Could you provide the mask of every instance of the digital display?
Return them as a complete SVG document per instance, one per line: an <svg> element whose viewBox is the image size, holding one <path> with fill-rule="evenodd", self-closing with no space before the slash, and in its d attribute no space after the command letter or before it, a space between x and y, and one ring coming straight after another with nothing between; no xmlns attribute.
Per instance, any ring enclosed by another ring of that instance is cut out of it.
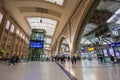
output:
<svg viewBox="0 0 120 80"><path fill-rule="evenodd" d="M114 51L112 47L110 48L109 49L109 53L110 55L115 56L114 53Z"/></svg>
<svg viewBox="0 0 120 80"><path fill-rule="evenodd" d="M116 42L116 43L109 44L110 47L119 47L120 46L120 42Z"/></svg>
<svg viewBox="0 0 120 80"><path fill-rule="evenodd" d="M115 51L116 57L120 59L120 48L119 47L115 47L114 49Z"/></svg>
<svg viewBox="0 0 120 80"><path fill-rule="evenodd" d="M30 43L30 48L43 48L43 41L39 41L31 40Z"/></svg>
<svg viewBox="0 0 120 80"><path fill-rule="evenodd" d="M120 58L120 53L118 52L116 52L116 57L119 58Z"/></svg>
<svg viewBox="0 0 120 80"><path fill-rule="evenodd" d="M107 49L103 49L104 56L107 57L108 57L108 54Z"/></svg>

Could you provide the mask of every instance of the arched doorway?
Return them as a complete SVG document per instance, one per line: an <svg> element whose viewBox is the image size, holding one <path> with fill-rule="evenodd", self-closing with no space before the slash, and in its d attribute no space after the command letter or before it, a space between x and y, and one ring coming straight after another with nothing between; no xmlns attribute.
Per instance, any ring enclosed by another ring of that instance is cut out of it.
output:
<svg viewBox="0 0 120 80"><path fill-rule="evenodd" d="M70 49L68 41L64 38L62 38L59 48L59 50L60 56L69 57L71 56L70 51Z"/></svg>

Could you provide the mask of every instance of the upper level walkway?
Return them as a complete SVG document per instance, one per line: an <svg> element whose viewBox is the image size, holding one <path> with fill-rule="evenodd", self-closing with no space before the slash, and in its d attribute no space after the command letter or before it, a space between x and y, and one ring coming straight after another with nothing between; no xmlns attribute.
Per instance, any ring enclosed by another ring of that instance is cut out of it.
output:
<svg viewBox="0 0 120 80"><path fill-rule="evenodd" d="M0 80L120 80L119 78L120 74L120 65L114 64L116 65L106 64L100 64L96 61L80 61L82 62L78 62L75 64L71 64L68 62L67 62L64 64L58 63L58 64L54 62L30 62L20 63L12 66L8 66L8 64L2 63L0 63Z"/></svg>

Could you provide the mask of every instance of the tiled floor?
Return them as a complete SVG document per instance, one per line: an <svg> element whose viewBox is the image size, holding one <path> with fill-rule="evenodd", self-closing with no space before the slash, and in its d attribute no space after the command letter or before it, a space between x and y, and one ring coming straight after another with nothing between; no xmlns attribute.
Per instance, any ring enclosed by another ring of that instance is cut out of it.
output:
<svg viewBox="0 0 120 80"><path fill-rule="evenodd" d="M67 70L74 76L79 80L120 80L120 65L116 65L106 64L100 64L96 61L84 61L80 62L77 62L77 64L72 64L69 62L68 62L65 64L60 64Z"/></svg>
<svg viewBox="0 0 120 80"><path fill-rule="evenodd" d="M28 63L23 63L17 64L13 66L10 66L3 64L0 65L0 80L70 80L66 74L59 68L61 67L58 67L56 63L50 62L26 62Z"/></svg>
<svg viewBox="0 0 120 80"><path fill-rule="evenodd" d="M20 63L13 66L8 66L7 64L1 63L0 64L0 80L73 80L69 78L56 63L52 62L27 62L25 63ZM120 65L103 64L100 64L96 61L84 61L80 62L76 62L78 63L73 65L69 62L68 62L65 64L59 64L63 67L74 76L79 80L120 80Z"/></svg>

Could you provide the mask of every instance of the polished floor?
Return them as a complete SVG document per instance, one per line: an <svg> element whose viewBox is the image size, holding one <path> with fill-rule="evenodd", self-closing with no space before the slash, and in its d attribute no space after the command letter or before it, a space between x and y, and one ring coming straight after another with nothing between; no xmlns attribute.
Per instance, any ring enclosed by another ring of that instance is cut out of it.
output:
<svg viewBox="0 0 120 80"><path fill-rule="evenodd" d="M83 60L85 61L77 62L77 64L72 64L68 62L64 64L60 64L74 76L79 80L120 80L120 64L118 65L119 64L111 65L110 63L106 64L101 64L97 62L99 61L93 60L94 61Z"/></svg>
<svg viewBox="0 0 120 80"><path fill-rule="evenodd" d="M2 65L0 65L0 80L70 80L67 76L59 67L56 63L48 62L28 62L26 63L20 63L13 66L9 66L4 64Z"/></svg>
<svg viewBox="0 0 120 80"><path fill-rule="evenodd" d="M77 64L71 64L70 62L66 62L65 64L58 63L61 65L59 65L54 62L30 62L20 63L12 66L8 66L8 64L2 63L0 63L0 80L120 80L120 65L102 64L101 64L96 61L92 61L84 60L86 61L77 62ZM71 76L70 74L69 76L64 70L68 71L71 74ZM69 77L72 76L76 78L71 78Z"/></svg>

